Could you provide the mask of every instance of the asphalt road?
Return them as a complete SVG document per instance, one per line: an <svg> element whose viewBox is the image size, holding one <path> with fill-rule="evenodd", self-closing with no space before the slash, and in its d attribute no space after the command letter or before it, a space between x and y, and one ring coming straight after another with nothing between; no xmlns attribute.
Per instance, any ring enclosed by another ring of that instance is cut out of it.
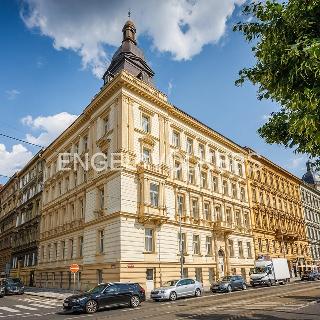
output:
<svg viewBox="0 0 320 320"><path fill-rule="evenodd" d="M169 320L174 319L184 320L188 319L201 320L210 320L261 319L279 320L277 319L313 319L320 320L320 281L315 282L298 282L282 286L255 288L244 291L233 292L228 294L207 294L199 298L193 298L181 299L174 302L158 302L148 301L143 303L139 308L133 309L127 307L106 309L100 311L93 315L81 314L64 314L62 311L62 301L26 295L20 296L6 296L0 300L0 319L19 319L23 318L33 320L44 316L46 320L67 320L90 319L112 319L123 320L128 319L137 320L150 319L154 320L163 319Z"/></svg>

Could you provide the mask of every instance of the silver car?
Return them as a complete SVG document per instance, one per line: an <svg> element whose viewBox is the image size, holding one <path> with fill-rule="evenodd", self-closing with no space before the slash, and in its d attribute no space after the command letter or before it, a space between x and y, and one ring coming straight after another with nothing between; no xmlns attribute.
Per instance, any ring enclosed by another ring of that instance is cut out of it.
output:
<svg viewBox="0 0 320 320"><path fill-rule="evenodd" d="M190 278L183 278L185 279L167 281L162 287L155 289L151 292L151 298L155 301L165 300L169 300L173 301L178 298L190 296L194 296L198 297L202 295L203 291L203 287L202 283Z"/></svg>

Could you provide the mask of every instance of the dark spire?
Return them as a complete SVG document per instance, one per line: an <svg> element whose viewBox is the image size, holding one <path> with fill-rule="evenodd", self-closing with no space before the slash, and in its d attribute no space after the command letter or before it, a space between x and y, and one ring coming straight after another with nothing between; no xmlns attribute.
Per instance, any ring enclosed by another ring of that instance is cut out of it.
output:
<svg viewBox="0 0 320 320"><path fill-rule="evenodd" d="M136 39L135 37L136 33L136 29L134 23L130 19L131 13L129 9L128 15L129 19L124 25L122 29L123 34L123 38L121 46L118 49L113 56L110 65L107 70L103 76L104 84L107 84L115 75L123 70L125 70L133 75L138 78L152 85L153 85L153 79L154 73L148 65L145 60L144 55L142 51L137 45Z"/></svg>
<svg viewBox="0 0 320 320"><path fill-rule="evenodd" d="M306 183L310 185L319 190L320 190L320 181L319 177L313 169L314 164L309 160L306 162L307 172L302 176L302 180Z"/></svg>

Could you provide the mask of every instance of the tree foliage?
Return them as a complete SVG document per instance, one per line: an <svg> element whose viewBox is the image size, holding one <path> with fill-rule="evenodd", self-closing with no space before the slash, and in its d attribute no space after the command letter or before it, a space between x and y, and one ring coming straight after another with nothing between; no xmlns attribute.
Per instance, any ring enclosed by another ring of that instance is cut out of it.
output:
<svg viewBox="0 0 320 320"><path fill-rule="evenodd" d="M272 113L269 119L258 131L267 143L278 143L291 148L300 153L306 153L315 158L319 161L320 153L320 0L289 0L283 3L269 0L262 2L254 2L243 7L243 12L245 19L234 26L234 31L240 31L246 40L253 45L252 50L256 59L255 65L250 68L245 68L240 71L236 85L241 85L247 80L258 86L258 99L271 99L280 105L279 111Z"/></svg>

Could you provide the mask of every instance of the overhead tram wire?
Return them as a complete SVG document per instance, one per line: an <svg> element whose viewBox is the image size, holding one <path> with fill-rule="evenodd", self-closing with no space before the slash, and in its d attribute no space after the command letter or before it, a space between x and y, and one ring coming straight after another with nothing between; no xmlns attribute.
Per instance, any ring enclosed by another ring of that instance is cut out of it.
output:
<svg viewBox="0 0 320 320"><path fill-rule="evenodd" d="M14 137L1 133L0 132L0 136L1 136L14 140L27 144L43 149L46 147L36 144L23 140L19 138Z"/></svg>

